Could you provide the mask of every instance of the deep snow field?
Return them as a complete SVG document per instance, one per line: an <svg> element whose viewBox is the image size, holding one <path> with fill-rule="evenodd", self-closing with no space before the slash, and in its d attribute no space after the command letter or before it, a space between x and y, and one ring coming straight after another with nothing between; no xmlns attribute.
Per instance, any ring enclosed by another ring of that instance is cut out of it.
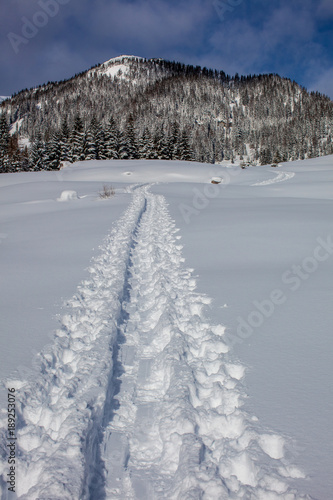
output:
<svg viewBox="0 0 333 500"><path fill-rule="evenodd" d="M331 500L333 488L333 362L333 284L333 156L268 167L248 167L160 161L92 161L68 165L60 171L0 175L0 317L1 436L0 499L192 499L258 499L262 500L307 498ZM16 410L15 447L15 493L8 492L8 465L7 388L15 389ZM112 185L116 193L108 199L98 197L104 185Z"/></svg>

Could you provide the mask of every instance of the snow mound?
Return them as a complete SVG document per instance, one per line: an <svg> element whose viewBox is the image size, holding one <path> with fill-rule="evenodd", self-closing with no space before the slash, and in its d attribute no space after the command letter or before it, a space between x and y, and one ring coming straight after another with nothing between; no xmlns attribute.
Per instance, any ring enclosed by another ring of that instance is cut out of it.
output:
<svg viewBox="0 0 333 500"><path fill-rule="evenodd" d="M64 192L63 190L60 196L57 200L57 201L62 202L70 201L79 199L79 198L76 191L72 190L65 190Z"/></svg>
<svg viewBox="0 0 333 500"><path fill-rule="evenodd" d="M220 177L212 177L210 182L214 184L220 184L222 182L222 178Z"/></svg>
<svg viewBox="0 0 333 500"><path fill-rule="evenodd" d="M60 164L60 170L62 170L64 168L68 167L72 165L72 163L68 161L62 161Z"/></svg>

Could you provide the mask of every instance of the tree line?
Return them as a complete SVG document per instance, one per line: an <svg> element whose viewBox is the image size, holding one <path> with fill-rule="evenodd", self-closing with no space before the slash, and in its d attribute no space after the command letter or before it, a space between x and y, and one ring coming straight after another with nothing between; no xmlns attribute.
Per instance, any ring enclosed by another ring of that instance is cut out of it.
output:
<svg viewBox="0 0 333 500"><path fill-rule="evenodd" d="M112 116L106 126L102 126L94 115L86 128L82 119L77 113L74 120L73 127L69 128L67 118L63 118L60 129L52 133L48 141L43 140L41 134L37 134L29 150L25 149L22 151L18 146L17 135L10 136L9 126L3 113L0 117L0 165L3 172L11 172L21 170L58 170L62 163L68 161L72 163L85 160L130 159L156 159L194 161L194 155L190 145L188 134L186 130L181 130L177 122L173 122L169 135L162 127L153 132L146 127L141 135L136 129L133 118L130 114L123 131Z"/></svg>

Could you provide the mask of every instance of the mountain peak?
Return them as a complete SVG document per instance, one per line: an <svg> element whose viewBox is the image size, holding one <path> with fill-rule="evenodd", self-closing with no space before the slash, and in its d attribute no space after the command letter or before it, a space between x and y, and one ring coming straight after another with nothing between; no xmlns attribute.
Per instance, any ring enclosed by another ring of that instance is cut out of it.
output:
<svg viewBox="0 0 333 500"><path fill-rule="evenodd" d="M135 61L139 62L144 62L146 59L138 56L130 55L121 55L110 59L101 64L97 68L93 68L89 73L93 72L97 70L97 75L105 75L113 78L116 77L122 79L126 79L126 76L129 71L129 63Z"/></svg>
<svg viewBox="0 0 333 500"><path fill-rule="evenodd" d="M113 64L121 62L133 61L134 60L139 61L143 61L146 59L144 58L139 56L129 55L122 55L112 58L101 64L101 66L107 65L109 64Z"/></svg>

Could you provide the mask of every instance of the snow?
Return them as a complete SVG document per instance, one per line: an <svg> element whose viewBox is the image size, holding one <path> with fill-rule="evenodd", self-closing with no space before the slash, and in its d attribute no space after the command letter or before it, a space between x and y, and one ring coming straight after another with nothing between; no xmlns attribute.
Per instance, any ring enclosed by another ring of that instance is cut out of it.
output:
<svg viewBox="0 0 333 500"><path fill-rule="evenodd" d="M112 63L117 63L121 62L125 59L127 60L144 61L145 59L139 56L129 55L120 55L107 61L102 64L102 66L105 65Z"/></svg>
<svg viewBox="0 0 333 500"><path fill-rule="evenodd" d="M10 130L10 135L18 134L21 128L23 122L23 118L22 118L20 119L19 119L11 125ZM20 148L20 149L24 149L25 147L29 148L31 145L31 143L28 137L25 137L21 136L18 140L18 144Z"/></svg>
<svg viewBox="0 0 333 500"><path fill-rule="evenodd" d="M67 190L63 191L57 201L63 202L64 201L69 201L78 199L78 196L76 191L72 190Z"/></svg>
<svg viewBox="0 0 333 500"><path fill-rule="evenodd" d="M116 77L122 79L127 79L127 75L129 71L129 67L127 63L130 61L144 61L144 58L135 56L122 55L124 56L119 56L111 59L107 61L100 65L98 69L97 68L97 74L101 75L105 75L113 78ZM90 73L96 71L96 70L91 70Z"/></svg>
<svg viewBox="0 0 333 500"><path fill-rule="evenodd" d="M333 156L281 165L277 171L269 166L243 169L236 165L210 165L184 162L136 161L81 162L58 171L0 175L0 270L1 274L0 309L4 334L0 339L1 377L5 385L16 389L17 410L21 423L17 431L17 497L22 499L51 498L225 499L331 498L333 397L329 387L332 376L332 292L330 271L332 263L331 229ZM98 194L105 183L111 183L117 194L101 203ZM1 466L1 498L9 498L5 482L8 466L6 458ZM2 414L2 455L6 456L6 413ZM1 408L6 408L7 395L2 390ZM212 186L212 178L222 182Z"/></svg>
<svg viewBox="0 0 333 500"><path fill-rule="evenodd" d="M212 177L211 182L217 184L221 183L223 179L220 177Z"/></svg>
<svg viewBox="0 0 333 500"><path fill-rule="evenodd" d="M281 171L277 173L275 178L274 178L259 182L253 184L253 186L265 186L270 184L274 184L279 182L283 182L294 177L295 173L293 172L285 172Z"/></svg>
<svg viewBox="0 0 333 500"><path fill-rule="evenodd" d="M101 70L101 74L108 76L113 77L117 76L121 78L124 78L129 69L129 67L123 64L116 64L105 69Z"/></svg>
<svg viewBox="0 0 333 500"><path fill-rule="evenodd" d="M31 147L31 142L29 138L27 137L22 137L18 139L18 144L20 149L29 148Z"/></svg>
<svg viewBox="0 0 333 500"><path fill-rule="evenodd" d="M15 135L13 134L18 133L21 127L23 120L23 118L22 118L20 119L19 119L11 125L10 132L11 135Z"/></svg>
<svg viewBox="0 0 333 500"><path fill-rule="evenodd" d="M0 102L2 102L2 101L10 98L10 96L0 96Z"/></svg>

